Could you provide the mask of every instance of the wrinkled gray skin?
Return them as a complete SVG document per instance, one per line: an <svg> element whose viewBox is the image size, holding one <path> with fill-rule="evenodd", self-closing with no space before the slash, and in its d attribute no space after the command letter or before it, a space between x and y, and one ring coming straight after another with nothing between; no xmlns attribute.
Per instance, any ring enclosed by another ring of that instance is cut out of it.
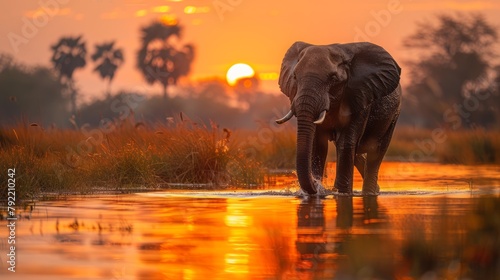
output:
<svg viewBox="0 0 500 280"><path fill-rule="evenodd" d="M296 163L298 180L302 189L309 194L316 194L318 186L314 179L321 180L323 176L329 140L335 143L337 151L337 165L335 185L339 193L352 194L354 165L363 177L363 186L362 190L364 195L379 195L379 187L377 182L380 165L389 145L400 110L401 95L400 78L401 69L391 56L382 47L369 43L334 44L318 46L296 41L289 49L283 60L279 80L280 89L291 100L291 109L289 114L276 122L281 124L296 115L298 124L297 133L297 154Z"/></svg>

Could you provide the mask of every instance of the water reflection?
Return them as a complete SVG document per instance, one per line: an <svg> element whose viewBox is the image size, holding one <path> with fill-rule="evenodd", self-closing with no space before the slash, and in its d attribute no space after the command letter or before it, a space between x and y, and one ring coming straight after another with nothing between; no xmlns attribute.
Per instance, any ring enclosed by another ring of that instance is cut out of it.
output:
<svg viewBox="0 0 500 280"><path fill-rule="evenodd" d="M297 259L296 269L311 278L318 279L341 279L348 278L357 279L359 270L365 276L387 276L387 273L378 272L370 268L358 267L358 259L373 263L376 258L375 254L387 248L379 247L373 248L372 244L385 244L381 242L386 232L380 229L386 228L387 221L384 211L379 211L378 197L371 196L369 197L338 197L334 199L335 214L325 213L325 204L333 201L314 198L303 199L297 208L297 237L296 241ZM367 253L368 258L358 256L359 252ZM359 248L360 243L366 243L364 248ZM378 263L376 267L382 267Z"/></svg>
<svg viewBox="0 0 500 280"><path fill-rule="evenodd" d="M327 242L327 236L325 230L324 204L322 199L314 197L305 199L297 206L297 235L296 246L298 257L297 269L302 270L317 270L323 262L323 255L328 252L326 248Z"/></svg>
<svg viewBox="0 0 500 280"><path fill-rule="evenodd" d="M353 223L353 197L337 197L336 200L336 206L337 214L336 223L338 228L344 228L344 229L352 227Z"/></svg>
<svg viewBox="0 0 500 280"><path fill-rule="evenodd" d="M373 196L365 197L336 197L336 203L337 215L336 220L337 230L334 232L337 234L335 242L336 252L339 257L335 264L336 269L331 279L394 279L394 275L392 275L392 266L393 260L390 251L392 247L387 237L388 229L388 224L386 212L384 207L379 206L379 197Z"/></svg>
<svg viewBox="0 0 500 280"><path fill-rule="evenodd" d="M360 226L361 225L374 227L374 225L380 225L385 222L384 218L379 213L378 196L369 196L365 197L336 197L336 209L337 213L336 222L337 227L343 229L348 229L356 225ZM354 201L358 205L353 206Z"/></svg>
<svg viewBox="0 0 500 280"><path fill-rule="evenodd" d="M247 274L249 271L249 260L250 240L248 227L252 226L253 222L252 217L245 214L246 206L236 201L232 200L228 201L225 219L225 224L229 229L229 235L227 239L228 245L228 252L224 255L225 267L225 272L232 274Z"/></svg>
<svg viewBox="0 0 500 280"><path fill-rule="evenodd" d="M28 218L19 220L16 228L17 240L16 247L20 262L19 270L15 275L7 273L4 253L7 246L1 237L6 221L0 219L0 279L72 279L294 279L472 279L500 279L500 197L496 195L483 198L478 195L483 186L475 185L474 195L466 192L450 194L412 195L395 192L377 197L337 197L302 199L291 196L242 195L235 192L215 195L211 192L181 193L164 192L110 196L70 197L65 201L40 201Z"/></svg>

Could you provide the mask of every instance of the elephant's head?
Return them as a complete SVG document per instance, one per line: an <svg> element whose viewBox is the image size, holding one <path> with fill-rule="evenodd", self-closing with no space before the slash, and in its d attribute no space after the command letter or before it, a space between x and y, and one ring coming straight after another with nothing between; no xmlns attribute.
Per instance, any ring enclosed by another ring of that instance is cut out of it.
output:
<svg viewBox="0 0 500 280"><path fill-rule="evenodd" d="M326 114L336 114L332 111L348 94L351 105L350 111L354 113L369 106L373 100L393 92L399 84L400 68L394 60L382 47L369 43L336 44L319 46L297 41L289 48L282 62L279 83L281 91L288 96L291 102L291 109L286 116L276 121L278 123L284 123L296 115L298 124L297 143L297 171L299 182L303 190L311 194L317 193L311 173L311 161L314 136L316 126L324 121Z"/></svg>

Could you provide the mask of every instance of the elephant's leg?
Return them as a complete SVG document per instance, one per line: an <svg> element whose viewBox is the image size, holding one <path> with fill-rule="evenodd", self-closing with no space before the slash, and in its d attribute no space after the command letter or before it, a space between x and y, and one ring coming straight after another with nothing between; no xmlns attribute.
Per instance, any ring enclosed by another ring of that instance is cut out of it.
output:
<svg viewBox="0 0 500 280"><path fill-rule="evenodd" d="M356 147L365 128L368 118L370 112L370 108L368 108L361 112L356 118L352 120L348 127L341 131L336 143L337 149L337 162L335 186L341 194L342 193L352 194L353 190L353 171L355 163ZM366 170L362 173L366 175Z"/></svg>
<svg viewBox="0 0 500 280"><path fill-rule="evenodd" d="M355 152L355 145L345 144L343 145L337 145L337 160L336 169L335 188L341 193L352 194L353 184L353 175Z"/></svg>
<svg viewBox="0 0 500 280"><path fill-rule="evenodd" d="M364 195L379 195L380 188L377 182L378 180L378 175L381 164L389 145L396 123L397 115L394 120L390 125L386 133L380 140L379 146L377 150L373 152L368 152L367 155L365 174L363 182L363 188L362 190Z"/></svg>
<svg viewBox="0 0 500 280"><path fill-rule="evenodd" d="M362 177L364 182L365 177L365 173L367 161L367 157L366 154L357 154L355 157L355 161L354 163L356 168ZM377 189L380 189L378 185L377 183Z"/></svg>
<svg viewBox="0 0 500 280"><path fill-rule="evenodd" d="M362 177L363 178L364 178L366 162L366 155L364 154L359 154L355 156L355 159L354 164L356 168Z"/></svg>
<svg viewBox="0 0 500 280"><path fill-rule="evenodd" d="M318 128L315 133L315 137L313 145L312 164L312 171L314 179L322 180L324 175L325 164L328 151L328 134L321 131L320 132Z"/></svg>
<svg viewBox="0 0 500 280"><path fill-rule="evenodd" d="M379 151L376 152L369 152L367 155L367 161L366 165L365 176L363 180L363 187L362 189L363 195L378 195L380 190L377 182L378 180L378 175L379 169L385 153Z"/></svg>

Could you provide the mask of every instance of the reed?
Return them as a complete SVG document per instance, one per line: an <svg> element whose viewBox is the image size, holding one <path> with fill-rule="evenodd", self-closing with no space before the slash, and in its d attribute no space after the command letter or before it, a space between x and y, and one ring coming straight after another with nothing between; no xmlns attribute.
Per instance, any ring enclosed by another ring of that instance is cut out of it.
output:
<svg viewBox="0 0 500 280"><path fill-rule="evenodd" d="M470 131L459 131L451 132L447 140L437 151L437 157L438 161L443 163L474 164L496 164L500 163L500 132L494 132L477 129Z"/></svg>
<svg viewBox="0 0 500 280"><path fill-rule="evenodd" d="M22 199L34 199L43 194L62 194L85 193L100 191L113 191L124 192L178 187L187 188L220 188L237 187L252 188L261 186L268 169L295 169L296 140L295 129L290 125L276 131L264 126L255 131L232 131L219 127L215 124L206 125L197 123L182 116L162 124L147 125L130 119L114 122L105 129L81 127L80 130L68 129L45 128L35 123L22 123L10 128L0 128L0 171L0 179L6 183L7 168L16 168L18 197ZM446 140L442 143L436 143L435 149L428 159L445 163L470 164L485 164L500 163L500 132L480 130L446 132ZM419 148L414 142L432 138L432 131L405 127L396 129L386 160L403 159ZM0 197L5 199L7 185L1 185ZM335 160L335 148L331 144L329 160Z"/></svg>
<svg viewBox="0 0 500 280"><path fill-rule="evenodd" d="M255 186L262 182L264 173L263 168L256 159L246 160L242 150L237 147L229 130L221 129L214 124L210 126L201 125L189 120L176 120L167 124L160 124L148 126L125 123L115 123L115 129L107 133L96 130L89 134L73 130L43 129L42 127L21 124L9 129L0 129L0 168L5 171L0 174L0 179L6 182L7 168L16 168L17 197L22 200L39 198L43 194L67 194L112 191L124 192L140 190L151 190L163 187L180 187L192 188L201 186L213 188L242 187ZM5 200L7 193L6 185L2 185L0 197Z"/></svg>

